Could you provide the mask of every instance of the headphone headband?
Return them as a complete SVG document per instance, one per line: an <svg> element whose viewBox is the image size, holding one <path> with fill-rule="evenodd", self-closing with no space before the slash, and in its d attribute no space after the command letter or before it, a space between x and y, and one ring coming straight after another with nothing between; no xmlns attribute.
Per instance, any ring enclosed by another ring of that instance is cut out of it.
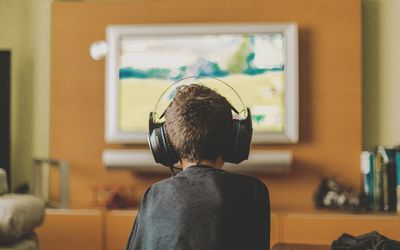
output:
<svg viewBox="0 0 400 250"><path fill-rule="evenodd" d="M229 95L231 98L229 98L225 96L230 104L230 108L238 115L244 120L248 115L248 110L244 104L240 96L230 85L223 81L217 78L208 76L193 76L189 77L183 78L175 82L165 89L157 100L153 110L154 118L153 116L154 121L160 122L164 116L166 111L174 98L176 93L176 91L179 87L187 85L194 84L202 85L214 90L223 96L222 92L230 91ZM241 107L235 107L232 103L236 104ZM227 93L224 93L226 95Z"/></svg>
<svg viewBox="0 0 400 250"><path fill-rule="evenodd" d="M230 103L230 109L243 119L232 118L232 133L230 137L230 140L223 153L223 157L226 162L239 163L244 160L248 159L253 129L252 128L252 124L251 113L249 109L245 107L241 98L233 88L226 83L216 78L210 77L188 77L174 83L165 90L157 101L154 111L149 114L149 127L148 142L154 158L156 162L173 169L175 164L179 161L179 155L174 149L171 143L163 120L165 113L172 101L178 87L193 84L199 84L203 85L204 80L213 80L215 83L222 84L234 93L242 107L242 111L239 111ZM161 101L165 102L166 107L159 116L157 112ZM199 80L200 78L203 82L194 82L194 80ZM167 103L164 98L168 94Z"/></svg>

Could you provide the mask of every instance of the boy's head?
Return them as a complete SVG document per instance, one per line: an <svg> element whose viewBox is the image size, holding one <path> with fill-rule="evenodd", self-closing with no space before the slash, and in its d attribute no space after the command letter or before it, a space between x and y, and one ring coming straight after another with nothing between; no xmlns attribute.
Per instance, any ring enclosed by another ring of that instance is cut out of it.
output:
<svg viewBox="0 0 400 250"><path fill-rule="evenodd" d="M226 98L209 88L201 85L192 84L190 85L183 85L178 88L174 99L166 111L166 116L165 127L172 145L178 154L180 158L190 162L197 162L201 160L216 160L219 156L223 155L230 138L232 130L232 119L231 106Z"/></svg>

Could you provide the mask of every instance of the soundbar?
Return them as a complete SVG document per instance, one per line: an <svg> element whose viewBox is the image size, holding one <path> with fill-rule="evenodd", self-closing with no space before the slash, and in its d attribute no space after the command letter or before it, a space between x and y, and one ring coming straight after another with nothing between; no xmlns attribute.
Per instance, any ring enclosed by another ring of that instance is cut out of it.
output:
<svg viewBox="0 0 400 250"><path fill-rule="evenodd" d="M232 172L247 174L269 174L273 173L286 174L290 172L292 164L293 158L292 152L288 150L251 150L250 152L249 159L243 162L238 165L234 164L226 164L222 169ZM168 174L170 170L162 165L156 164L149 149L122 149L114 150L104 150L102 157L104 166L108 169L125 169L134 171L139 173L158 174L164 173Z"/></svg>

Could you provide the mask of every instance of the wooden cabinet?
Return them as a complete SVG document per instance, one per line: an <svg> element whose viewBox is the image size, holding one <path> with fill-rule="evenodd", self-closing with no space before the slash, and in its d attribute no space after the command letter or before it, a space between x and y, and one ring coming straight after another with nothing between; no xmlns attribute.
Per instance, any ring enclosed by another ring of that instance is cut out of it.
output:
<svg viewBox="0 0 400 250"><path fill-rule="evenodd" d="M40 247L43 250L51 249L58 250L70 249L79 250L89 250L93 249L112 250L125 249L125 248L137 211L113 210L63 210L47 209L44 223L36 231L39 237ZM303 212L282 212L280 211L271 213L271 246L279 242L306 244L317 244L330 245L332 241L336 239L344 233L359 235L375 230L388 237L396 240L400 240L398 232L400 232L400 216L395 214L389 215L383 215L347 214L336 212L307 211Z"/></svg>
<svg viewBox="0 0 400 250"><path fill-rule="evenodd" d="M295 243L318 244L329 245L336 239L344 233L350 234L356 236L373 231L377 231L382 234L392 239L400 240L399 236L400 228L400 217L394 214L390 215L388 214L384 215L348 214L327 212L327 213L315 211L316 212L294 213L290 213L281 215L281 222L280 226L281 230L280 237L280 242L291 243Z"/></svg>
<svg viewBox="0 0 400 250"><path fill-rule="evenodd" d="M279 218L278 214L274 213L271 213L271 217L270 234L270 243L271 247L275 244L279 242Z"/></svg>
<svg viewBox="0 0 400 250"><path fill-rule="evenodd" d="M99 210L82 210L60 209L46 209L46 213L44 223L34 231L38 234L40 250L98 250L102 249L102 223L103 225L102 216L102 212Z"/></svg>
<svg viewBox="0 0 400 250"><path fill-rule="evenodd" d="M128 240L129 234L132 228L137 212L138 211L127 211L113 210L115 211L110 211L106 213L105 218L105 225L106 249L108 250L121 249L125 249Z"/></svg>
<svg viewBox="0 0 400 250"><path fill-rule="evenodd" d="M121 211L115 210L106 213L106 250L120 249L124 249L126 245L129 234L131 229L133 225L134 219L137 213L136 211ZM271 213L271 246L279 241L279 222L278 215L274 213Z"/></svg>

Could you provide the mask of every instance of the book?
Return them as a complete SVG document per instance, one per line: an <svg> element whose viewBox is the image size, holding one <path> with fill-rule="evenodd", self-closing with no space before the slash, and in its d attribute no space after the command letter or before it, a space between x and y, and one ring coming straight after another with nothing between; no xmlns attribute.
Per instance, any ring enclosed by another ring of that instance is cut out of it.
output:
<svg viewBox="0 0 400 250"><path fill-rule="evenodd" d="M399 214L400 212L400 152L398 149L395 154L395 160L396 178L396 195L397 205L396 209Z"/></svg>
<svg viewBox="0 0 400 250"><path fill-rule="evenodd" d="M368 207L372 209L373 209L374 205L374 168L375 156L373 152L366 151L362 151L361 154L361 172L363 176L363 191L365 194L367 198L368 202ZM400 187L399 189L399 195L400 193ZM399 210L400 212L400 207Z"/></svg>
<svg viewBox="0 0 400 250"><path fill-rule="evenodd" d="M376 154L379 162L376 162L376 164L380 165L380 171L379 170L379 166L377 166L377 171L380 172L380 179L381 177L380 190L381 194L380 201L381 205L379 209L387 212L396 211L396 205L397 201L396 194L396 186L395 161L395 157L396 149L392 148L386 148L382 146L378 146ZM377 187L377 192L379 192L379 187ZM380 202L377 199L376 202Z"/></svg>
<svg viewBox="0 0 400 250"><path fill-rule="evenodd" d="M382 160L382 155L378 153L375 157L374 166L374 173L373 171L374 177L374 192L373 190L374 196L374 202L373 209L379 212L382 208L382 164L383 158Z"/></svg>
<svg viewBox="0 0 400 250"><path fill-rule="evenodd" d="M395 161L396 149L392 148L387 148L386 151L387 156L389 161L385 164L385 171L386 171L385 175L387 179L386 183L387 185L387 205L383 204L385 205L387 209L385 211L393 212L396 211L396 205L397 201L396 194L396 185L397 187L396 178L396 170Z"/></svg>

